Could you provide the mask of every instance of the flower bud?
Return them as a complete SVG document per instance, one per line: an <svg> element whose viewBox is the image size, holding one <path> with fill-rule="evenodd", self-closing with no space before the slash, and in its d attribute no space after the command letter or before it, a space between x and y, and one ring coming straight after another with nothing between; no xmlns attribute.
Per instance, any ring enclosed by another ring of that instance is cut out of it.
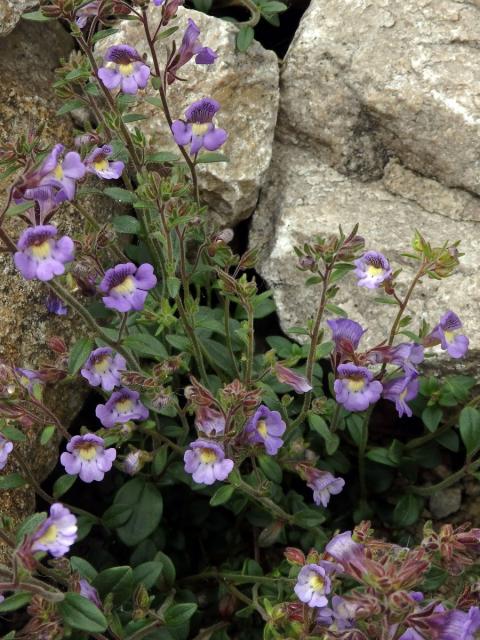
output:
<svg viewBox="0 0 480 640"><path fill-rule="evenodd" d="M286 559L290 564L303 566L306 562L305 555L300 549L291 547L287 547L284 552L284 555Z"/></svg>

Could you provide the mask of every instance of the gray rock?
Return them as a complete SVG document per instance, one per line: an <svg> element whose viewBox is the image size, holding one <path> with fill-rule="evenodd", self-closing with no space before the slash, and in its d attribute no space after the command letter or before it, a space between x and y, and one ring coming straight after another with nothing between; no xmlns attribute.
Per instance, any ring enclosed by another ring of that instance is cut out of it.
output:
<svg viewBox="0 0 480 640"><path fill-rule="evenodd" d="M306 141L322 158L341 172L367 180L381 178L383 167L393 153L404 165L426 176L437 178L448 186L462 187L480 194L480 3L467 0L312 0L287 54L281 80L282 91L279 118L279 135L283 141Z"/></svg>
<svg viewBox="0 0 480 640"><path fill-rule="evenodd" d="M366 184L350 178L321 162L315 152L294 145L277 142L274 147L273 160L251 228L250 245L260 247L260 273L273 289L282 326L285 331L295 325L305 325L307 318L311 317L318 302L318 286L306 287L304 283L307 276L296 268L296 258L293 247L318 235L336 233L340 224L346 232L356 223L360 224L360 234L365 237L367 248L384 252L395 266L403 269L399 280L402 290L414 274L413 263L401 255L409 250L414 228L418 229L433 246L440 246L446 240L462 239L461 251L466 253L456 274L447 280L423 280L414 295L410 311L415 318L412 328L417 330L420 319L425 319L433 325L447 309L454 309L463 320L472 345L472 362L477 361L480 347L480 321L476 310L480 302L480 291L478 285L478 266L480 259L480 205L477 199L462 191L449 189L434 181L423 178L395 163L387 167L384 180ZM355 277L350 273L342 283L341 291L335 300L350 316L369 329L361 344L372 346L386 339L396 311L392 305L374 305L375 292L357 286Z"/></svg>
<svg viewBox="0 0 480 640"><path fill-rule="evenodd" d="M20 19L23 12L25 12L31 9L38 4L38 0L0 0L0 37L5 36L13 30Z"/></svg>
<svg viewBox="0 0 480 640"><path fill-rule="evenodd" d="M208 95L221 103L221 110L216 118L218 125L229 131L229 139L221 150L230 158L230 162L209 164L199 167L199 181L201 196L223 225L232 225L252 214L265 173L269 166L279 98L277 56L254 41L245 54L235 50L236 25L195 11L181 8L178 13L179 31L173 36L179 45L189 17L193 19L201 30L200 42L218 52L218 60L211 66L196 65L191 61L181 69L180 75L185 82L177 81L169 88L169 102L173 119L182 118L189 103ZM145 133L149 144L154 144L156 149L176 150L169 130L159 108L142 101L133 111L151 116L146 120L134 123ZM137 22L121 22L119 33L97 44L98 55L113 44L127 42L143 53L147 51L143 31ZM158 10L153 5L149 12L153 17ZM148 95L159 95L149 86Z"/></svg>
<svg viewBox="0 0 480 640"><path fill-rule="evenodd" d="M461 488L448 488L430 497L429 504L429 508L432 515L435 519L440 519L445 518L457 512L461 508L462 496L462 492Z"/></svg>

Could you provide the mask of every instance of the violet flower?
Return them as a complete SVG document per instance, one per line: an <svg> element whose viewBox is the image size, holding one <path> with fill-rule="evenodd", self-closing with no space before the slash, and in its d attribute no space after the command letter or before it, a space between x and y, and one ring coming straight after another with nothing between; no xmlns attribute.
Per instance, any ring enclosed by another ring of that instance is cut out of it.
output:
<svg viewBox="0 0 480 640"><path fill-rule="evenodd" d="M100 178L109 180L120 178L125 166L124 162L120 161L109 161L109 157L111 156L113 151L111 146L107 145L103 145L102 147L95 147L85 159L85 163L87 172L97 175Z"/></svg>
<svg viewBox="0 0 480 640"><path fill-rule="evenodd" d="M469 338L461 332L463 325L459 317L453 311L447 311L441 318L439 323L425 339L425 344L428 346L441 345L442 350L446 350L450 356L457 359L465 356L469 346Z"/></svg>
<svg viewBox="0 0 480 640"><path fill-rule="evenodd" d="M138 268L132 263L124 263L107 270L106 274L100 284L100 290L107 295L101 298L107 308L114 309L123 313L131 310L138 311L142 310L149 290L156 286L157 279L153 271L153 266L147 263L142 264Z"/></svg>
<svg viewBox="0 0 480 640"><path fill-rule="evenodd" d="M190 444L184 455L185 471L190 474L196 483L210 485L217 481L222 481L226 479L232 470L234 465L233 460L225 457L225 453L223 448L220 444L210 441L202 439L198 439Z"/></svg>
<svg viewBox="0 0 480 640"><path fill-rule="evenodd" d="M63 316L68 315L68 308L59 297L50 292L45 300L45 305L48 312L56 315Z"/></svg>
<svg viewBox="0 0 480 640"><path fill-rule="evenodd" d="M42 379L37 371L35 371L23 368L16 368L15 370L19 377L19 381L22 386L27 389L29 393L33 393L36 385L43 383Z"/></svg>
<svg viewBox="0 0 480 640"><path fill-rule="evenodd" d="M32 552L43 551L48 552L54 557L60 557L66 554L74 543L77 537L77 519L69 510L59 503L51 504L49 517L42 523L32 537L32 543L31 548Z"/></svg>
<svg viewBox="0 0 480 640"><path fill-rule="evenodd" d="M218 56L213 50L208 47L203 47L198 41L200 30L193 20L189 17L187 27L183 36L181 44L178 50L169 63L166 71L168 84L172 84L177 78L177 72L182 67L194 56L196 64L208 65L213 64Z"/></svg>
<svg viewBox="0 0 480 640"><path fill-rule="evenodd" d="M95 414L105 428L111 428L118 424L122 424L134 420L142 421L148 418L149 412L140 400L140 394L137 392L124 387L112 394L106 403L97 405Z"/></svg>
<svg viewBox="0 0 480 640"><path fill-rule="evenodd" d="M100 608L102 604L98 593L96 589L85 579L81 578L79 581L79 589L80 595L89 600L99 608Z"/></svg>
<svg viewBox="0 0 480 640"><path fill-rule="evenodd" d="M225 416L220 412L210 407L200 406L196 412L195 423L196 428L201 431L210 436L213 435L219 435L223 433L225 428Z"/></svg>
<svg viewBox="0 0 480 640"><path fill-rule="evenodd" d="M364 545L358 543L353 540L351 531L347 531L342 533L335 535L325 547L325 551L337 561L343 568L344 572L348 573L356 578L366 572L367 568L366 560L364 552Z"/></svg>
<svg viewBox="0 0 480 640"><path fill-rule="evenodd" d="M414 343L401 343L395 346L380 346L373 349L368 352L367 357L368 362L372 364L377 364L381 363L392 364L403 368L406 373L416 372L418 366L424 359L424 346Z"/></svg>
<svg viewBox="0 0 480 640"><path fill-rule="evenodd" d="M13 443L9 441L0 434L0 471L6 466L9 456L13 449Z"/></svg>
<svg viewBox="0 0 480 640"><path fill-rule="evenodd" d="M392 270L388 261L381 253L370 251L364 254L361 258L354 260L356 267L354 273L359 279L357 285L372 289L376 288L385 281L392 277Z"/></svg>
<svg viewBox="0 0 480 640"><path fill-rule="evenodd" d="M204 98L191 104L185 112L186 121L181 120L177 120L172 123L171 129L176 143L183 146L190 144L190 155L195 156L200 151L202 147L210 151L214 151L224 144L228 136L225 130L220 128L216 128L212 121L220 106L218 102L210 98Z"/></svg>
<svg viewBox="0 0 480 640"><path fill-rule="evenodd" d="M130 94L136 94L138 90L146 87L150 74L150 68L144 62L142 58L136 49L128 45L116 45L109 47L104 57L105 61L113 63L113 67L101 67L98 72L98 76L105 86L111 90L119 87L123 93Z"/></svg>
<svg viewBox="0 0 480 640"><path fill-rule="evenodd" d="M115 448L105 449L103 439L93 434L86 434L82 436L74 436L67 444L67 451L60 456L60 461L68 475L78 475L83 482L90 483L93 481L102 481L106 472L111 470L113 462L116 457L116 452Z"/></svg>
<svg viewBox="0 0 480 640"><path fill-rule="evenodd" d="M121 386L121 371L127 369L126 359L118 353L114 353L110 347L100 347L91 352L84 366L81 370L81 375L89 382L92 387L101 386L104 391L111 391L117 386Z"/></svg>
<svg viewBox="0 0 480 640"><path fill-rule="evenodd" d="M57 143L53 148L43 165L44 170L51 169L42 179L41 184L54 187L58 190L55 196L55 202L58 204L66 200L70 201L74 199L76 190L76 182L85 176L86 169L78 152L74 151L67 152L63 158L64 145Z"/></svg>
<svg viewBox="0 0 480 640"><path fill-rule="evenodd" d="M337 631L342 631L353 627L355 619L355 615L359 605L340 596L334 595L331 602L331 608L325 607L318 612L317 622L320 624L334 624Z"/></svg>
<svg viewBox="0 0 480 640"><path fill-rule="evenodd" d="M290 386L298 393L305 393L311 390L312 386L307 379L307 378L276 362L275 367L275 373L278 380L282 383Z"/></svg>
<svg viewBox="0 0 480 640"><path fill-rule="evenodd" d="M286 429L286 424L282 419L280 413L276 411L271 411L266 405L260 405L253 416L249 419L245 427L245 436L248 443L255 444L263 444L268 455L275 455L284 443L280 436L282 436Z"/></svg>
<svg viewBox="0 0 480 640"><path fill-rule="evenodd" d="M436 614L426 620L431 628L430 637L435 640L475 640L477 632L480 628L480 608L476 606L470 608L468 613L457 609L444 611Z"/></svg>
<svg viewBox="0 0 480 640"><path fill-rule="evenodd" d="M331 495L338 495L343 489L345 485L345 482L343 478L335 478L329 471L314 469L309 469L307 486L313 491L313 497L314 501L317 506L321 505L325 508L327 507L330 500Z"/></svg>
<svg viewBox="0 0 480 640"><path fill-rule="evenodd" d="M405 414L410 418L412 415L412 411L407 402L414 399L418 395L419 385L418 374L414 371L403 376L384 382L382 394L384 398L394 402L400 418Z"/></svg>
<svg viewBox="0 0 480 640"><path fill-rule="evenodd" d="M86 26L89 19L97 15L102 0L92 0L92 1L78 9L75 14L75 21L77 26L82 29Z"/></svg>
<svg viewBox="0 0 480 640"><path fill-rule="evenodd" d="M294 590L298 598L310 607L324 607L328 604L328 600L326 596L331 591L331 581L325 568L319 564L307 564L299 572Z"/></svg>
<svg viewBox="0 0 480 640"><path fill-rule="evenodd" d="M344 408L350 411L363 411L367 409L369 405L376 403L380 398L382 391L382 385L379 381L373 380L373 374L367 368L358 366L351 364L343 364L338 367L337 372L339 377L335 380L334 387L337 402L341 404Z"/></svg>
<svg viewBox="0 0 480 640"><path fill-rule="evenodd" d="M17 250L14 255L14 261L17 268L26 280L38 279L42 281L48 281L65 272L65 264L74 259L74 244L71 238L64 236L57 239L57 228L52 225L41 225L34 227L29 227L22 232L17 244Z"/></svg>
<svg viewBox="0 0 480 640"><path fill-rule="evenodd" d="M327 323L332 333L332 339L335 344L335 349L341 358L349 358L357 349L361 339L366 330L357 322L346 318L337 318L339 319L327 320Z"/></svg>

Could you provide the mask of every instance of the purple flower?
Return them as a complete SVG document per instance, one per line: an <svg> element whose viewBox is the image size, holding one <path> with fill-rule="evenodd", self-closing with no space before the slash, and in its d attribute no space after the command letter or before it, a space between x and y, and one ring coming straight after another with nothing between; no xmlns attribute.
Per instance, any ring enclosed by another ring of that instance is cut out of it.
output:
<svg viewBox="0 0 480 640"><path fill-rule="evenodd" d="M352 627L355 619L355 615L359 605L340 596L334 595L331 604L331 608L326 607L318 612L317 622L320 624L330 624L335 623L336 630L341 631Z"/></svg>
<svg viewBox="0 0 480 640"><path fill-rule="evenodd" d="M416 372L416 368L424 359L424 349L422 345L411 343L401 343L395 346L379 346L369 351L367 355L368 362L375 364L382 363L393 364L402 367L406 373Z"/></svg>
<svg viewBox="0 0 480 640"><path fill-rule="evenodd" d="M137 450L129 453L125 458L122 465L123 471L129 475L133 476L137 474L143 466L141 458L141 450Z"/></svg>
<svg viewBox="0 0 480 640"><path fill-rule="evenodd" d="M48 312L56 315L63 316L67 315L68 311L68 307L64 304L62 300L52 293L49 293L45 301L45 305Z"/></svg>
<svg viewBox="0 0 480 640"><path fill-rule="evenodd" d="M275 367L275 373L279 382L289 385L298 393L304 393L310 391L312 387L307 378L276 362Z"/></svg>
<svg viewBox="0 0 480 640"><path fill-rule="evenodd" d="M328 505L331 495L338 495L343 489L345 485L345 482L343 478L335 478L330 472L316 469L309 469L307 486L312 489L314 502L318 506L322 505L325 509Z"/></svg>
<svg viewBox="0 0 480 640"><path fill-rule="evenodd" d="M111 428L118 424L123 424L132 420L144 420L148 418L149 412L140 400L140 393L126 388L123 388L113 393L105 404L99 404L96 408L96 415L105 428Z"/></svg>
<svg viewBox="0 0 480 640"><path fill-rule="evenodd" d="M99 608L100 608L102 604L97 591L86 579L80 578L79 583L80 595L89 600Z"/></svg>
<svg viewBox="0 0 480 640"><path fill-rule="evenodd" d="M421 636L418 632L413 629L410 628L400 636L398 640L425 640L423 636Z"/></svg>
<svg viewBox="0 0 480 640"><path fill-rule="evenodd" d="M358 366L351 364L341 364L337 370L339 377L335 380L334 387L337 401L346 409L350 411L362 411L378 401L382 392L382 385L379 381L373 380L373 375L367 368Z"/></svg>
<svg viewBox="0 0 480 640"><path fill-rule="evenodd" d="M211 407L200 406L196 413L195 420L195 426L201 431L208 435L218 435L223 433L225 428L225 416L221 412L211 408Z"/></svg>
<svg viewBox="0 0 480 640"><path fill-rule="evenodd" d="M354 261L356 267L354 274L359 278L358 285L372 289L376 288L386 280L390 279L392 275L392 270L388 261L381 253L370 251L365 253L362 257Z"/></svg>
<svg viewBox="0 0 480 640"><path fill-rule="evenodd" d="M202 439L199 439L189 444L189 448L184 455L184 467L186 472L192 475L193 479L196 483L210 485L217 481L221 481L225 480L233 469L234 463L231 459L225 458L225 452L220 444Z"/></svg>
<svg viewBox="0 0 480 640"><path fill-rule="evenodd" d="M129 94L136 94L139 89L143 89L147 84L150 74L150 69L143 61L136 49L127 45L116 45L109 48L105 55L104 60L113 63L113 67L101 67L98 72L98 76L106 87L111 90L120 86L121 92Z"/></svg>
<svg viewBox="0 0 480 640"><path fill-rule="evenodd" d="M79 475L80 479L87 483L103 480L105 473L111 470L113 462L116 457L116 452L115 448L104 449L104 439L92 434L86 434L82 436L74 436L67 444L67 452L62 453L60 461L68 475Z"/></svg>
<svg viewBox="0 0 480 640"><path fill-rule="evenodd" d="M121 371L126 370L127 366L125 358L108 347L100 347L91 352L84 366L81 370L81 375L88 380L91 386L101 386L104 391L111 391L117 386L121 386Z"/></svg>
<svg viewBox="0 0 480 640"><path fill-rule="evenodd" d="M9 456L13 449L13 443L5 439L0 433L0 471L6 466Z"/></svg>
<svg viewBox="0 0 480 640"><path fill-rule="evenodd" d="M53 503L50 508L50 514L33 535L31 548L32 552L43 551L49 552L54 557L60 557L66 554L74 543L77 537L77 522L76 518L69 510L59 503Z"/></svg>
<svg viewBox="0 0 480 640"><path fill-rule="evenodd" d="M383 397L394 402L400 418L405 414L410 418L412 415L412 411L407 402L414 399L417 395L419 390L419 385L418 374L415 372L411 372L403 376L391 380L384 383L383 388Z"/></svg>
<svg viewBox="0 0 480 640"><path fill-rule="evenodd" d="M272 411L264 405L260 405L253 416L248 421L245 428L245 434L247 441L252 444L263 444L268 455L275 455L284 443L280 436L282 436L286 429L286 424L282 419L280 413L276 411Z"/></svg>
<svg viewBox="0 0 480 640"><path fill-rule="evenodd" d="M183 146L190 144L190 154L195 155L200 151L202 147L210 151L214 151L224 144L228 136L225 130L220 128L216 128L212 121L220 106L218 102L210 98L204 98L191 104L185 112L186 121L181 120L177 120L172 123L171 129L176 143Z"/></svg>
<svg viewBox="0 0 480 640"><path fill-rule="evenodd" d="M92 173L103 179L116 179L120 178L125 166L123 161L109 161L108 159L112 153L112 147L108 145L104 145L101 147L97 147L85 158L85 163L88 173Z"/></svg>
<svg viewBox="0 0 480 640"><path fill-rule="evenodd" d="M331 581L325 568L318 564L307 564L299 572L294 590L298 598L310 607L325 607L328 603L326 596L331 591Z"/></svg>
<svg viewBox="0 0 480 640"><path fill-rule="evenodd" d="M29 227L22 232L17 244L17 251L14 255L14 263L25 279L30 280L37 278L42 281L48 281L65 272L65 264L74 259L74 244L71 238L63 236L57 240L57 228L52 225L42 225L34 227Z"/></svg>
<svg viewBox="0 0 480 640"><path fill-rule="evenodd" d="M132 263L124 263L116 266L107 271L99 287L101 291L107 295L102 298L103 302L107 308L114 309L121 312L136 311L142 310L149 290L156 286L157 279L153 272L153 266L147 263L142 264L138 268Z"/></svg>
<svg viewBox="0 0 480 640"><path fill-rule="evenodd" d="M40 384L43 382L38 372L32 370L20 368L16 368L15 370L19 377L19 381L22 386L27 389L30 394L34 392L35 385Z"/></svg>
<svg viewBox="0 0 480 640"><path fill-rule="evenodd" d="M346 531L333 537L325 547L325 551L337 561L340 563L344 571L356 577L365 573L366 569L366 565L363 545L353 540L351 531Z"/></svg>
<svg viewBox="0 0 480 640"><path fill-rule="evenodd" d="M471 607L468 613L456 609L444 611L434 615L427 620L431 628L431 636L432 640L475 640L476 633L480 628L480 607Z"/></svg>
<svg viewBox="0 0 480 640"><path fill-rule="evenodd" d="M357 322L346 318L338 318L340 319L329 320L327 321L332 333L332 339L335 344L335 350L342 358L347 357L351 357L352 355L358 347L361 339L366 330Z"/></svg>
<svg viewBox="0 0 480 640"><path fill-rule="evenodd" d="M78 152L75 151L67 152L63 158L64 146L61 144L56 144L52 150L43 165L45 170L51 169L42 179L41 184L54 187L58 190L55 196L55 202L58 204L66 200L72 201L75 196L76 186L76 182L85 176L86 169Z"/></svg>
<svg viewBox="0 0 480 640"><path fill-rule="evenodd" d="M102 0L93 0L93 1L79 8L76 12L75 17L75 21L78 27L82 29L87 25L88 19L97 15Z"/></svg>
<svg viewBox="0 0 480 640"><path fill-rule="evenodd" d="M442 317L439 323L426 338L425 342L427 346L432 346L440 344L442 349L447 351L450 356L454 358L462 358L467 352L469 344L469 338L459 331L463 326L462 322L454 312L448 311Z"/></svg>
<svg viewBox="0 0 480 640"><path fill-rule="evenodd" d="M203 47L198 41L200 30L192 19L188 18L188 25L183 37L181 44L176 54L172 59L169 64L166 71L167 75L167 83L172 84L177 78L177 72L182 67L194 56L196 64L203 64L208 65L213 64L218 56L213 50L208 47Z"/></svg>

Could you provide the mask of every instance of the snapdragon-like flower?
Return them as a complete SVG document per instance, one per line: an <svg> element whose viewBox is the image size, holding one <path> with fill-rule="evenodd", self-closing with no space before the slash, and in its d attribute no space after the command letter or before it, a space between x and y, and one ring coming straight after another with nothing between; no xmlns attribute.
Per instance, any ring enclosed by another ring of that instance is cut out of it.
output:
<svg viewBox="0 0 480 640"><path fill-rule="evenodd" d="M132 263L124 263L107 270L106 274L100 284L100 290L107 295L101 298L106 307L125 313L132 310L137 311L142 310L149 290L156 286L157 279L153 271L153 266L147 263L142 264L138 268Z"/></svg>
<svg viewBox="0 0 480 640"><path fill-rule="evenodd" d="M382 346L376 347L367 353L367 359L369 363L374 364L384 363L388 364L392 364L403 368L406 374L416 372L418 366L424 359L424 348L422 345L413 343L401 343L395 346Z"/></svg>
<svg viewBox="0 0 480 640"><path fill-rule="evenodd" d="M351 357L358 347L361 339L366 330L357 322L346 318L337 318L339 319L328 320L327 323L332 333L332 339L335 344L335 350L342 359Z"/></svg>
<svg viewBox="0 0 480 640"><path fill-rule="evenodd" d="M222 481L226 479L232 470L234 465L233 460L225 457L225 453L223 447L219 444L208 440L198 439L190 444L188 450L184 453L185 471L190 474L196 483L210 485L217 481Z"/></svg>
<svg viewBox="0 0 480 640"><path fill-rule="evenodd" d="M463 325L459 317L453 311L448 311L442 317L438 325L433 330L425 340L426 346L433 346L440 344L442 349L447 351L450 356L454 358L462 358L467 352L469 345L469 338L461 332Z"/></svg>
<svg viewBox="0 0 480 640"><path fill-rule="evenodd" d="M343 568L344 572L356 577L365 573L367 569L367 565L365 556L364 545L358 543L353 540L351 531L348 531L335 535L325 547L325 551L337 561Z"/></svg>
<svg viewBox="0 0 480 640"><path fill-rule="evenodd" d="M81 578L79 581L79 589L80 595L89 600L99 608L100 608L102 604L98 593L96 589L85 579Z"/></svg>
<svg viewBox="0 0 480 640"><path fill-rule="evenodd" d="M432 617L426 620L431 628L430 637L435 640L475 640L477 633L480 629L480 608L476 606L470 608L468 612L461 611L456 609L443 611L433 615Z"/></svg>
<svg viewBox="0 0 480 640"><path fill-rule="evenodd" d="M91 352L84 366L81 370L81 375L93 386L101 386L104 391L111 391L117 386L121 386L121 371L128 369L125 358L108 347L100 347Z"/></svg>
<svg viewBox="0 0 480 640"><path fill-rule="evenodd" d="M55 202L58 204L66 200L70 201L74 199L76 190L76 182L85 177L86 169L78 152L74 151L67 152L64 156L64 145L57 143L53 148L43 165L45 170L49 168L49 172L42 178L41 184L54 187L58 190L55 196Z"/></svg>
<svg viewBox="0 0 480 640"><path fill-rule="evenodd" d="M93 434L87 434L80 436L74 436L67 444L67 451L60 456L60 461L68 475L78 475L83 482L90 483L93 481L102 481L106 472L111 470L113 462L116 457L116 452L115 448L105 448L103 439Z"/></svg>
<svg viewBox="0 0 480 640"><path fill-rule="evenodd" d="M165 25L176 15L179 7L184 4L184 0L153 0L154 6L163 6L162 13L162 24Z"/></svg>
<svg viewBox="0 0 480 640"><path fill-rule="evenodd" d="M105 428L111 428L118 424L122 424L136 420L142 421L148 418L149 412L140 400L140 393L126 388L122 388L112 394L106 403L97 405L95 414Z"/></svg>
<svg viewBox="0 0 480 640"><path fill-rule="evenodd" d="M379 381L373 380L373 374L367 368L358 366L351 364L341 364L337 370L339 377L335 380L334 389L336 396L336 400L346 409L350 411L363 411L367 409L369 405L376 403L380 398L382 391L382 385Z"/></svg>
<svg viewBox="0 0 480 640"><path fill-rule="evenodd" d="M276 362L275 367L275 373L278 380L282 383L290 386L298 393L305 393L311 390L312 386L307 379L307 378Z"/></svg>
<svg viewBox="0 0 480 640"><path fill-rule="evenodd" d="M329 471L314 469L308 471L308 480L307 485L313 492L313 497L314 501L317 506L321 505L326 508L330 500L331 495L338 495L343 489L345 485L345 482L343 478L335 478Z"/></svg>
<svg viewBox="0 0 480 640"><path fill-rule="evenodd" d="M79 8L76 12L75 17L75 21L78 27L82 29L86 26L89 19L97 15L99 10L100 6L102 0L94 0Z"/></svg>
<svg viewBox="0 0 480 640"><path fill-rule="evenodd" d="M63 316L67 315L68 311L68 307L64 304L62 300L52 293L49 293L45 301L45 305L48 312L56 315Z"/></svg>
<svg viewBox="0 0 480 640"><path fill-rule="evenodd" d="M275 455L284 443L281 437L286 429L286 424L282 419L280 413L276 411L271 411L266 405L260 405L253 416L248 421L245 428L245 436L248 443L255 444L263 444L268 455Z"/></svg>
<svg viewBox="0 0 480 640"><path fill-rule="evenodd" d="M357 285L372 289L376 288L385 281L391 278L392 274L392 270L388 261L381 253L370 251L365 253L362 257L354 261L356 268L354 273L359 279Z"/></svg>
<svg viewBox="0 0 480 640"><path fill-rule="evenodd" d="M220 128L216 128L212 121L220 106L218 102L210 98L204 98L191 104L185 112L186 121L180 120L173 121L171 129L176 143L183 146L190 144L190 154L195 155L200 151L202 147L210 151L214 151L224 144L228 136L225 130Z"/></svg>
<svg viewBox="0 0 480 640"><path fill-rule="evenodd" d="M35 385L38 385L43 383L42 379L38 372L33 370L22 368L16 368L15 370L19 377L19 381L22 386L27 389L29 393L33 393L35 389Z"/></svg>
<svg viewBox="0 0 480 640"><path fill-rule="evenodd" d="M108 48L104 58L106 62L114 63L112 67L101 67L98 72L98 76L106 87L111 90L119 87L122 92L128 94L136 94L138 90L146 87L150 74L150 68L145 63L136 49L128 45L116 45Z"/></svg>
<svg viewBox="0 0 480 640"><path fill-rule="evenodd" d="M172 84L177 78L177 72L182 67L194 56L196 64L207 65L213 64L218 56L211 48L202 46L198 41L200 30L193 20L189 17L187 27L183 36L181 44L178 50L168 65L166 72L167 76L167 83Z"/></svg>
<svg viewBox="0 0 480 640"><path fill-rule="evenodd" d="M294 590L298 598L310 607L324 607L328 604L328 600L326 596L331 590L331 581L325 568L318 564L307 564L299 572Z"/></svg>
<svg viewBox="0 0 480 640"><path fill-rule="evenodd" d="M111 146L107 145L103 145L102 147L97 147L86 157L85 162L87 172L97 175L99 178L111 180L120 178L125 166L124 162L120 161L110 161L109 158L112 154L113 151Z"/></svg>
<svg viewBox="0 0 480 640"><path fill-rule="evenodd" d="M210 407L204 406L200 406L196 412L195 421L195 426L201 431L208 435L218 435L223 433L225 428L225 416L219 411Z"/></svg>
<svg viewBox="0 0 480 640"><path fill-rule="evenodd" d="M411 372L403 376L391 380L384 383L382 393L383 397L394 402L400 418L405 414L410 418L412 415L412 411L407 402L414 399L418 395L419 385L418 374L415 372Z"/></svg>
<svg viewBox="0 0 480 640"><path fill-rule="evenodd" d="M77 519L69 510L59 503L51 504L49 517L44 521L33 535L31 547L32 552L43 551L48 552L54 557L60 557L66 554L74 543L77 537Z"/></svg>
<svg viewBox="0 0 480 640"><path fill-rule="evenodd" d="M13 449L13 443L9 441L0 434L0 471L6 466L9 456Z"/></svg>
<svg viewBox="0 0 480 640"><path fill-rule="evenodd" d="M57 228L52 225L41 225L34 227L30 227L23 231L17 243L17 250L14 255L14 261L17 268L26 280L38 279L42 281L48 281L64 273L66 264L74 259L74 244L71 238L64 236L57 238Z"/></svg>
<svg viewBox="0 0 480 640"><path fill-rule="evenodd" d="M356 611L360 605L352 601L336 595L333 595L331 603L331 607L326 607L319 610L317 620L318 624L327 625L335 624L335 629L339 631L343 631L352 627L354 623Z"/></svg>

